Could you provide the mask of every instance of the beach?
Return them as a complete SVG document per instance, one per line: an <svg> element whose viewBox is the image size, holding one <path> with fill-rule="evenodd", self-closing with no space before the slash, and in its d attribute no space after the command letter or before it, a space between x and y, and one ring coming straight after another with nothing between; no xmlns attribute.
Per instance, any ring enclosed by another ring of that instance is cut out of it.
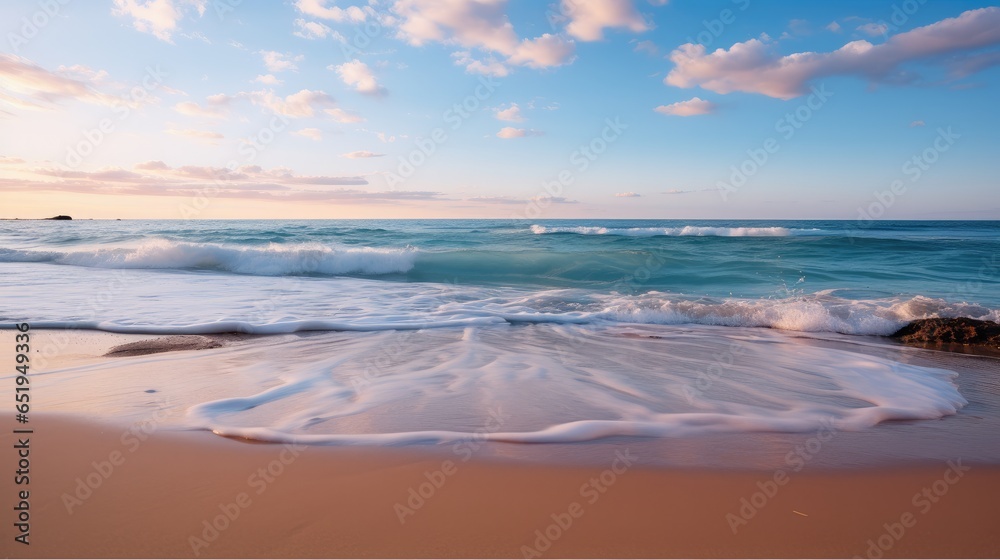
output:
<svg viewBox="0 0 1000 560"><path fill-rule="evenodd" d="M402 524L394 507L411 499L408 489L416 489L450 457L433 452L357 449L306 448L297 455L278 445L249 445L202 434L155 432L132 453L121 442L122 428L59 416L38 421L34 436L31 547L5 549L10 556L33 557L525 557L524 546L538 551L540 557L873 557L991 557L999 546L992 515L1000 485L1000 469L973 464L935 503L913 498L945 477L950 465L798 473L733 533L726 515L740 515L741 497L748 500L774 477L772 471L632 468L621 473L593 503L579 489L612 467L613 454L605 467L534 465L476 459L460 465ZM95 475L117 450L125 457L80 504L63 497L87 496L79 482ZM916 524L889 538L883 536L909 512ZM575 502L583 512L569 524L564 517ZM562 516L566 529L552 530L553 515ZM251 476L269 467L273 482ZM552 536L550 549L535 531ZM890 547L870 551L871 541ZM12 490L9 477L4 480L5 496ZM205 522L225 529L213 533ZM5 429L4 448L12 440Z"/></svg>
<svg viewBox="0 0 1000 560"><path fill-rule="evenodd" d="M971 402L963 411L928 428L925 422L891 422L870 430L843 432L825 429L792 434L756 433L668 439L614 438L562 446L486 442L490 423L476 435L444 443L377 446L256 443L182 426L174 401L191 392L205 391L227 349L273 345L275 337L230 337L217 347L164 350L164 336L35 331L38 348L61 343L60 357L46 367L64 374L32 374L36 414L31 418L30 547L8 549L11 556L35 557L874 557L993 556L999 544L991 514L1000 483L995 453L997 383L995 359L905 348L916 362L960 367L960 388ZM66 384L75 367L113 371L115 388L101 374ZM17 424L5 423L3 447L15 447ZM130 407L115 409L116 393L129 398ZM124 346L138 352L124 356L107 353ZM7 476L3 494L12 496L17 489ZM900 351L886 345L866 352Z"/></svg>

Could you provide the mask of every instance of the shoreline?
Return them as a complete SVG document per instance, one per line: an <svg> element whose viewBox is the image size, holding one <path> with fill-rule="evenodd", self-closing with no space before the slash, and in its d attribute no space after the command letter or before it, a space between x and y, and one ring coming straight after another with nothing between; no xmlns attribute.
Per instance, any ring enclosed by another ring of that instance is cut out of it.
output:
<svg viewBox="0 0 1000 560"><path fill-rule="evenodd" d="M543 557L780 557L867 556L872 545L886 556L982 557L995 555L1000 540L993 525L993 499L1000 491L1000 467L970 464L864 469L841 471L805 470L782 479L776 472L651 468L642 464L642 454L623 448L598 467L539 465L442 456L413 449L302 447L275 444L249 445L205 434L138 428L127 430L55 415L32 418L31 546L9 552L32 557L521 557L535 550ZM4 495L11 495L13 478L4 477ZM3 446L14 444L7 420Z"/></svg>

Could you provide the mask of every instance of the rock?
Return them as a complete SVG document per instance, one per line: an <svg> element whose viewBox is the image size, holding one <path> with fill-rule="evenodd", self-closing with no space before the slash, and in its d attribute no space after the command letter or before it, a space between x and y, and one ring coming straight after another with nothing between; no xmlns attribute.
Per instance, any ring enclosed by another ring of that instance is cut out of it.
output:
<svg viewBox="0 0 1000 560"><path fill-rule="evenodd" d="M47 218L47 220L72 220L72 217L71 217L67 215L59 215L51 218Z"/></svg>
<svg viewBox="0 0 1000 560"><path fill-rule="evenodd" d="M1000 347L1000 324L990 321L986 321L967 318L955 318L951 319L923 319L914 321L890 336L906 343L928 344L941 343L948 344L981 345Z"/></svg>

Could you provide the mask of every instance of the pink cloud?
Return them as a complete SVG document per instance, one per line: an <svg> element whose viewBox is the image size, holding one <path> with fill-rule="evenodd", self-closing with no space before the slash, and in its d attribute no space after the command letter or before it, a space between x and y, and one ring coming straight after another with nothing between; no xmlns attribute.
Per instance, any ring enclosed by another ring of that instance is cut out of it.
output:
<svg viewBox="0 0 1000 560"><path fill-rule="evenodd" d="M709 114L713 113L716 107L714 103L695 97L689 100L677 102L669 105L662 105L655 108L656 112L666 115L681 116L692 116Z"/></svg>
<svg viewBox="0 0 1000 560"><path fill-rule="evenodd" d="M901 65L911 62L924 61L941 55L973 50L1000 44L1000 8L991 7L964 12L960 15L890 37L885 43L875 45L864 40L852 41L834 52L820 53L806 52L782 56L775 52L775 45L767 39L754 39L709 53L703 45L684 44L669 55L675 66L663 81L668 85L684 88L700 87L719 93L743 92L756 93L782 99L790 99L806 93L810 82L823 77L838 75L855 75L877 82L899 76Z"/></svg>

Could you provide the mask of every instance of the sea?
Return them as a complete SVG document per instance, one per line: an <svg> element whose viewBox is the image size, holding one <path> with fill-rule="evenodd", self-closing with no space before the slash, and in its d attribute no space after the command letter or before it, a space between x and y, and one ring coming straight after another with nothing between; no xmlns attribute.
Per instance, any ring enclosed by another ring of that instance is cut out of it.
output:
<svg viewBox="0 0 1000 560"><path fill-rule="evenodd" d="M437 220L12 221L0 221L0 324L28 322L33 330L161 335L221 335L236 341L221 348L109 360L53 371L52 405L58 410L141 414L155 398L166 399L176 425L249 439L324 444L404 444L459 441L470 437L506 443L569 443L619 437L676 438L723 433L768 432L803 433L829 426L846 431L866 430L885 422L934 420L957 414L970 402L957 385L955 369L929 366L886 338L916 318L961 317L1000 321L1000 221ZM188 371L145 378L141 371Z"/></svg>

